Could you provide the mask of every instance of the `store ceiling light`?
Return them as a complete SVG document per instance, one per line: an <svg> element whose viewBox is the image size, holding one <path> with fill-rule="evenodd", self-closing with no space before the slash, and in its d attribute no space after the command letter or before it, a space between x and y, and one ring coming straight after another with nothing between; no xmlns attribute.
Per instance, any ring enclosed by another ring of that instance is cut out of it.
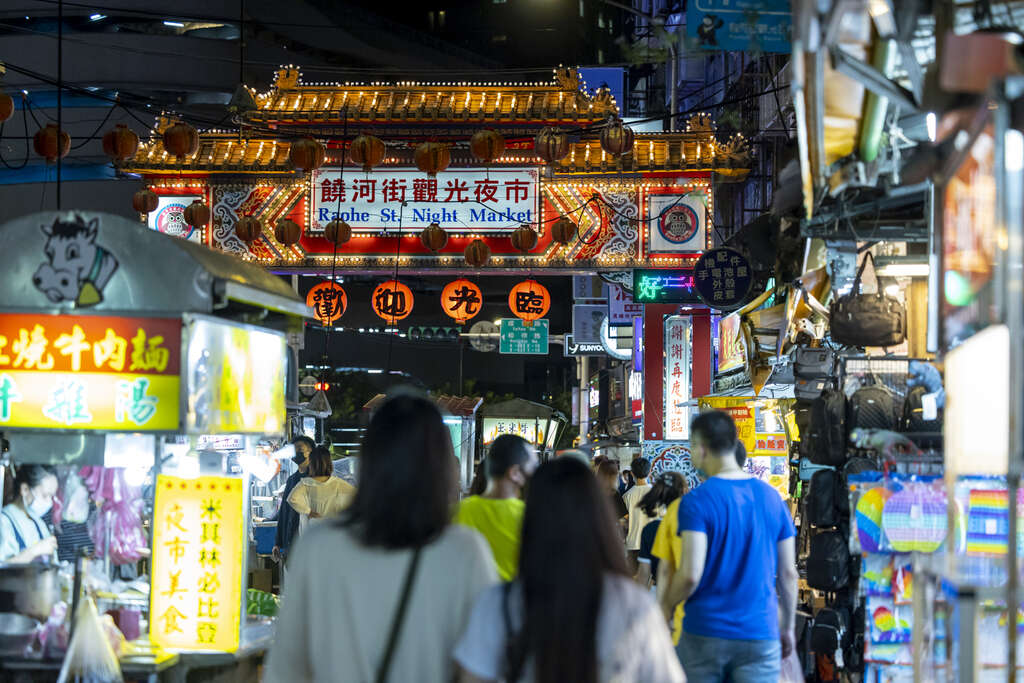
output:
<svg viewBox="0 0 1024 683"><path fill-rule="evenodd" d="M93 14L89 16L90 21L99 21L106 18L106 15L101 14L97 13L98 14Z"/></svg>
<svg viewBox="0 0 1024 683"><path fill-rule="evenodd" d="M930 271L929 264L925 263L903 262L895 262L880 266L877 270L877 275L881 277L927 277Z"/></svg>
<svg viewBox="0 0 1024 683"><path fill-rule="evenodd" d="M181 22L173 21L166 21L166 20L162 22L166 26L178 28L184 28L185 24Z"/></svg>

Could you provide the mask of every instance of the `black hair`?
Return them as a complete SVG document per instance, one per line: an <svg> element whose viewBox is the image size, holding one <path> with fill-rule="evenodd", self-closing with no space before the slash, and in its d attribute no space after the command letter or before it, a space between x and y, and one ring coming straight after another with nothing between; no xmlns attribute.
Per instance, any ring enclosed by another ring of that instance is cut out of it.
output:
<svg viewBox="0 0 1024 683"><path fill-rule="evenodd" d="M651 463L646 459L642 457L637 457L631 462L630 469L637 479L646 479L650 473L651 467Z"/></svg>
<svg viewBox="0 0 1024 683"><path fill-rule="evenodd" d="M468 495L473 496L481 495L487 490L486 460L482 460L476 463L476 468L469 488Z"/></svg>
<svg viewBox="0 0 1024 683"><path fill-rule="evenodd" d="M682 495L685 490L685 480L681 473L674 471L667 471L659 475L649 490L640 501L639 506L648 517L655 517L659 507L666 506Z"/></svg>
<svg viewBox="0 0 1024 683"><path fill-rule="evenodd" d="M333 472L333 461L330 453L323 445L314 447L309 456L309 465L306 474L309 477L313 477L330 476Z"/></svg>
<svg viewBox="0 0 1024 683"><path fill-rule="evenodd" d="M301 435L296 437L292 440L292 444L296 446L301 443L308 445L311 451L316 448L316 444L314 440L306 435Z"/></svg>
<svg viewBox="0 0 1024 683"><path fill-rule="evenodd" d="M11 502L19 497L22 483L26 485L30 488L34 488L40 484L49 476L57 477L57 472L54 467L47 465L24 464L15 468L15 474L9 494L10 500L4 502Z"/></svg>
<svg viewBox="0 0 1024 683"><path fill-rule="evenodd" d="M737 440L734 453L737 464L741 469L744 467L747 457L747 452L744 444L741 440Z"/></svg>
<svg viewBox="0 0 1024 683"><path fill-rule="evenodd" d="M713 454L717 455L734 454L737 437L737 430L733 420L726 412L715 410L700 413L691 423L691 435L698 435Z"/></svg>
<svg viewBox="0 0 1024 683"><path fill-rule="evenodd" d="M505 680L519 680L526 660L532 661L535 682L540 683L595 683L598 679L597 625L606 577L610 574L629 577L622 545L608 497L586 465L574 458L556 458L541 465L531 479L523 522L518 581L522 588L525 618L521 632L509 635Z"/></svg>
<svg viewBox="0 0 1024 683"><path fill-rule="evenodd" d="M456 485L455 473L451 465L453 450L450 434L437 407L428 398L405 394L390 399L378 408L367 427L362 446L357 490L352 503L338 524L352 528L364 545L388 548L405 548L422 546L436 539L450 522L452 511L452 492Z"/></svg>
<svg viewBox="0 0 1024 683"><path fill-rule="evenodd" d="M518 435L504 434L493 440L486 457L486 475L490 480L500 479L514 466L518 465L523 466L529 459L531 445L527 441Z"/></svg>

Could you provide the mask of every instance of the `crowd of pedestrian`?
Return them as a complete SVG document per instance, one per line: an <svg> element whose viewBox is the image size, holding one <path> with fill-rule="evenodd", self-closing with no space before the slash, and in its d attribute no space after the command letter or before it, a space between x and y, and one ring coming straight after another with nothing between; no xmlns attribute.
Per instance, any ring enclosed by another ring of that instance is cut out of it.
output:
<svg viewBox="0 0 1024 683"><path fill-rule="evenodd" d="M517 681L597 683L607 681L778 681L781 659L792 651L796 593L794 531L787 507L772 488L742 471L735 426L726 413L708 412L695 418L691 431L692 460L705 482L689 492L679 472L652 473L649 461L636 457L622 473L616 459L591 460L575 451L541 463L531 443L509 434L492 443L470 496L461 499L451 440L437 408L426 398L402 394L387 401L373 415L364 438L356 489L331 475L329 452L310 443L295 442L301 476L290 478L284 494L293 511L279 513L278 552L289 558L277 631L288 636L276 639L267 659L265 681Z"/></svg>

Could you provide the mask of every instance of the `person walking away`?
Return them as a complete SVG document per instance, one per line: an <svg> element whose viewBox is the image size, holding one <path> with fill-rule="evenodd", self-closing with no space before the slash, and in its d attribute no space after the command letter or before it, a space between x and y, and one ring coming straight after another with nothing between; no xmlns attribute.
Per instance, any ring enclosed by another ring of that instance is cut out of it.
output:
<svg viewBox="0 0 1024 683"><path fill-rule="evenodd" d="M450 435L436 406L428 399L411 395L392 396L377 409L368 426L361 451L358 486L352 503L339 519L315 525L299 538L293 549L276 628L279 635L270 646L263 683L362 681L452 681L456 673L451 654L468 620L475 599L482 590L498 581L486 540L474 530L451 524L454 475L449 463L453 453Z"/></svg>
<svg viewBox="0 0 1024 683"><path fill-rule="evenodd" d="M772 487L742 471L737 464L737 432L732 418L722 411L708 411L695 418L691 427L691 456L694 465L707 481L681 499L678 519L682 546L682 560L669 589L668 604L685 603L683 630L677 651L687 675L695 681L728 681L748 683L778 680L782 660L793 651L797 587L795 555L795 528L783 500Z"/></svg>
<svg viewBox="0 0 1024 683"><path fill-rule="evenodd" d="M655 585L660 560L653 555L654 542L667 506L677 500L685 492L685 480L679 472L669 471L659 475L639 503L639 508L651 521L646 524L641 531L638 555L638 571L635 579L641 586L648 587Z"/></svg>
<svg viewBox="0 0 1024 683"><path fill-rule="evenodd" d="M486 467L487 487L482 494L467 497L459 504L455 518L456 522L474 529L481 533L490 545L499 576L504 581L511 581L515 576L518 559L524 509L524 503L521 499L524 486L537 467L538 459L532 446L524 438L506 433L494 440L485 459Z"/></svg>
<svg viewBox="0 0 1024 683"><path fill-rule="evenodd" d="M272 552L272 556L275 562L281 562L286 555L291 543L298 531L299 516L287 501L291 493L301 479L305 477L309 463L308 458L316 444L312 439L306 436L298 436L292 442L295 452L292 460L297 466L297 471L288 477L283 490L279 507L276 516L275 543Z"/></svg>
<svg viewBox="0 0 1024 683"><path fill-rule="evenodd" d="M352 485L333 475L333 463L329 452L324 446L316 446L310 454L307 476L299 481L288 498L288 503L300 515L298 534L303 534L313 520L336 518L349 504L356 489Z"/></svg>
<svg viewBox="0 0 1024 683"><path fill-rule="evenodd" d="M618 491L617 484L619 477L619 466L618 462L610 459L606 459L597 467L597 478L606 492L606 496L611 504L615 519L622 528L628 510L621 496Z"/></svg>
<svg viewBox="0 0 1024 683"><path fill-rule="evenodd" d="M623 502L627 510L627 523L626 546L628 560L634 577L638 570L638 558L640 546L640 537L643 529L653 518L645 514L640 506L640 501L652 488L647 479L652 465L643 457L637 457L631 462L630 469L636 479L636 483L623 494Z"/></svg>
<svg viewBox="0 0 1024 683"><path fill-rule="evenodd" d="M613 681L631 681L647 683L674 683L686 680L672 647L669 634L654 599L629 578L619 535L607 501L607 492L584 464L572 458L558 458L542 464L531 481L527 495L518 576L513 582L487 589L477 601L468 625L453 654L460 668L460 682L602 683Z"/></svg>
<svg viewBox="0 0 1024 683"><path fill-rule="evenodd" d="M637 484L637 478L630 467L624 470L620 474L618 484L618 491L621 496L623 496Z"/></svg>
<svg viewBox="0 0 1024 683"><path fill-rule="evenodd" d="M17 468L13 481L13 500L0 510L0 562L11 563L28 563L40 558L51 558L57 550L57 541L42 518L50 509L58 489L57 473L51 466L37 465L23 465Z"/></svg>

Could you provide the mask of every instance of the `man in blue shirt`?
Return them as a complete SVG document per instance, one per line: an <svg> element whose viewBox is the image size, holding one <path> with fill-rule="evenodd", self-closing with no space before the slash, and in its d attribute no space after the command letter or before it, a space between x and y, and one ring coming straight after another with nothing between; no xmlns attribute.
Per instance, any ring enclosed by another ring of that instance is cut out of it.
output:
<svg viewBox="0 0 1024 683"><path fill-rule="evenodd" d="M797 572L795 560L795 531L788 509L775 489L743 472L736 460L737 431L731 417L720 411L707 411L696 418L691 427L691 456L693 464L707 480L681 499L678 526L682 542L681 565L671 579L666 602L672 607L683 601L685 613L678 653L689 681L701 683L728 681L735 683L760 683L778 681L781 662L795 647L794 627L797 591Z"/></svg>

